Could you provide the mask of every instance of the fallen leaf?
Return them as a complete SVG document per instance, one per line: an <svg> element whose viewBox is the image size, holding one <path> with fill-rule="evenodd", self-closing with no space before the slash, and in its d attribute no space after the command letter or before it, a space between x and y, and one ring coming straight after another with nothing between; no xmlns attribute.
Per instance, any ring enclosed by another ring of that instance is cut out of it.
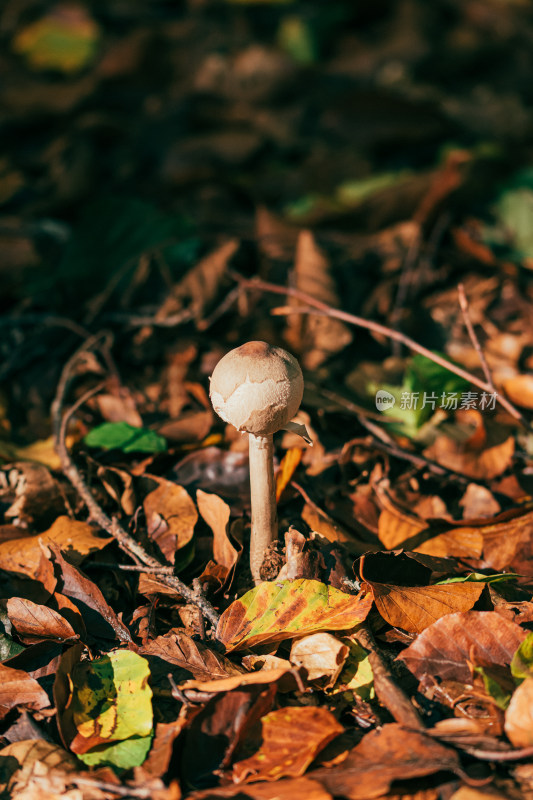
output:
<svg viewBox="0 0 533 800"><path fill-rule="evenodd" d="M491 491L485 487L481 485L473 483L469 483L465 492L459 503L463 508L463 516L465 519L486 518L491 518L500 513L501 507L494 497Z"/></svg>
<svg viewBox="0 0 533 800"><path fill-rule="evenodd" d="M338 639L329 633L322 632L309 635L295 641L292 645L289 660L295 667L304 667L307 672L307 680L312 681L321 680L321 688L328 688L334 685L342 669L349 654L349 648Z"/></svg>
<svg viewBox="0 0 533 800"><path fill-rule="evenodd" d="M511 464L514 456L515 448L514 436L510 436L501 443L482 449L468 449L463 443L455 441L446 435L441 435L436 438L432 445L424 450L424 455L428 458L447 468L461 473L474 480L490 480L502 474Z"/></svg>
<svg viewBox="0 0 533 800"><path fill-rule="evenodd" d="M117 638L122 641L131 642L131 636L127 628L119 619L116 614L106 601L98 587L80 571L65 560L57 549L52 548L54 561L60 569L60 591L74 602L83 617L87 630L97 636L110 639Z"/></svg>
<svg viewBox="0 0 533 800"><path fill-rule="evenodd" d="M170 563L174 563L177 556L180 568L187 565L193 555L193 550L187 546L191 545L198 516L194 503L184 488L169 481L166 481L146 496L143 503L146 519L148 535L158 546L163 554ZM182 551L178 556L177 551Z"/></svg>
<svg viewBox="0 0 533 800"><path fill-rule="evenodd" d="M352 341L352 333L345 323L325 316L294 314L288 317L285 335L286 340L295 351L300 354L303 365L310 370L317 368L332 355L339 352ZM294 284L298 289L327 304L334 306L340 304L329 260L316 242L312 232L308 230L302 230L298 238L294 271ZM296 308L303 303L289 296L289 303Z"/></svg>
<svg viewBox="0 0 533 800"><path fill-rule="evenodd" d="M295 670L288 662L287 665L271 668L266 667L253 672L233 674L219 679L198 679L188 680L181 684L181 688L199 690L203 692L216 693L231 691L238 688L252 685L275 684L280 683L279 690L288 689L293 690L298 686L294 674Z"/></svg>
<svg viewBox="0 0 533 800"><path fill-rule="evenodd" d="M7 605L7 614L19 636L24 642L31 643L49 639L64 641L78 636L73 627L62 615L50 608L19 597L9 598Z"/></svg>
<svg viewBox="0 0 533 800"><path fill-rule="evenodd" d="M0 663L0 718L5 717L9 710L18 706L23 705L33 709L41 709L50 705L48 695L36 680L28 675L25 671L11 668Z"/></svg>
<svg viewBox="0 0 533 800"><path fill-rule="evenodd" d="M272 643L323 630L349 630L364 620L368 614L372 603L371 594L364 592L352 596L314 580L299 579L294 581L264 582L231 604L221 616L217 630L217 638L230 650L252 647L258 644Z"/></svg>
<svg viewBox="0 0 533 800"><path fill-rule="evenodd" d="M199 513L213 532L213 553L215 562L226 568L228 575L233 570L240 555L241 549L235 546L230 537L229 529L230 511L228 504L217 495L205 492L198 488L196 495Z"/></svg>
<svg viewBox="0 0 533 800"><path fill-rule="evenodd" d="M293 706L272 711L261 719L262 733L262 743L260 749L251 757L236 763L233 767L232 778L235 783L246 783L258 780L275 781L282 777L299 777L303 774L319 752L338 735L342 733L344 729L326 708Z"/></svg>
<svg viewBox="0 0 533 800"><path fill-rule="evenodd" d="M469 611L447 615L422 632L414 642L398 656L415 676L420 679L427 674L446 680L453 680L467 683L472 680L473 666L481 666L488 667L492 665L509 666L515 652L528 633L518 625L504 618L495 612Z"/></svg>
<svg viewBox="0 0 533 800"><path fill-rule="evenodd" d="M506 394L513 404L529 409L533 409L533 375L529 374L523 374L508 379L504 381L503 386Z"/></svg>
<svg viewBox="0 0 533 800"><path fill-rule="evenodd" d="M0 568L25 574L34 577L41 559L42 552L41 544L53 544L58 546L65 554L69 561L75 564L81 563L87 554L101 549L113 540L109 537L101 537L95 528L86 523L74 520L65 516L60 516L49 529L38 535L5 541L0 543Z"/></svg>
<svg viewBox="0 0 533 800"><path fill-rule="evenodd" d="M386 621L393 626L401 628L410 632L419 633L427 628L440 618L458 611L467 611L474 605L483 591L484 585L471 583L409 587L373 583L371 585L377 610Z"/></svg>
<svg viewBox="0 0 533 800"><path fill-rule="evenodd" d="M158 637L139 649L140 655L157 657L168 663L173 664L191 672L194 678L201 680L211 680L241 673L241 670L224 656L216 653L203 643L195 641L183 631L177 629L173 629L167 633Z"/></svg>
<svg viewBox="0 0 533 800"><path fill-rule="evenodd" d="M278 471L276 477L276 501L279 501L285 489L291 481L298 466L302 458L303 448L293 447L288 449L283 457Z"/></svg>
<svg viewBox="0 0 533 800"><path fill-rule="evenodd" d="M195 792L190 795L190 800L209 800L213 798L250 798L254 800L332 800L331 796L319 782L305 778L297 778L293 779L282 779L274 783L266 782L260 782L243 785L233 785L210 789L199 792Z"/></svg>
<svg viewBox="0 0 533 800"><path fill-rule="evenodd" d="M517 687L512 696L508 707L505 714L505 722L504 724L505 732L512 744L517 748L531 747L533 744L533 678L528 677Z"/></svg>
<svg viewBox="0 0 533 800"><path fill-rule="evenodd" d="M331 794L354 800L368 800L385 795L394 781L426 776L441 771L460 772L460 761L455 751L426 736L422 733L408 730L395 723L390 723L377 730L368 733L356 747L351 750L345 760L337 767L314 770L307 774L309 778L320 782Z"/></svg>
<svg viewBox="0 0 533 800"><path fill-rule="evenodd" d="M40 763L41 767L39 771L40 777L52 773L70 773L78 771L77 759L57 744L41 739L26 739L13 742L0 750L0 762L3 766L2 777L0 784L0 791L8 793L10 797L18 797L22 789L26 787L33 773L36 762ZM40 793L33 795L42 798L47 796ZM17 765L16 768L12 763L13 759Z"/></svg>
<svg viewBox="0 0 533 800"><path fill-rule="evenodd" d="M152 702L152 691L148 684L150 670L146 659L129 650L115 650L95 660L74 663L70 676L70 696L61 708L59 716L63 734L73 752L88 765L113 765L124 769L139 765L145 759L151 744L153 721ZM70 738L74 728L75 734Z"/></svg>
<svg viewBox="0 0 533 800"><path fill-rule="evenodd" d="M118 449L125 453L153 453L164 452L167 448L165 439L150 429L133 426L126 422L105 422L92 429L83 439L84 443L89 447L107 450Z"/></svg>

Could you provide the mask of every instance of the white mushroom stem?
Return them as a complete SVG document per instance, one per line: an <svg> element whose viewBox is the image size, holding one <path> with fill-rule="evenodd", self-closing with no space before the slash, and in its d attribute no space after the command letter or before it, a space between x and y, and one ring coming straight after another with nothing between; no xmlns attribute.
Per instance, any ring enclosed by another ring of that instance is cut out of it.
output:
<svg viewBox="0 0 533 800"><path fill-rule="evenodd" d="M253 579L256 585L261 582L260 571L266 549L277 537L277 510L273 463L273 434L263 436L259 435L249 434L249 456L251 499L251 529L250 552L250 565Z"/></svg>

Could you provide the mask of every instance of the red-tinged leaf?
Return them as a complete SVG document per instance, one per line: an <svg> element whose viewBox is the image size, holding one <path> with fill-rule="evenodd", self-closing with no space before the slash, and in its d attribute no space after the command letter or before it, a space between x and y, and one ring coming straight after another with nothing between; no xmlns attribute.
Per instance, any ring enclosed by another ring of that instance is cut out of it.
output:
<svg viewBox="0 0 533 800"><path fill-rule="evenodd" d="M166 481L146 496L143 503L146 519L148 534L157 545L170 563L175 563L176 551L185 547L191 542L198 516L194 503L184 488L169 481Z"/></svg>
<svg viewBox="0 0 533 800"><path fill-rule="evenodd" d="M233 768L232 778L235 783L246 783L257 780L275 781L282 777L299 777L303 774L319 752L331 741L345 730L326 708L293 706L272 711L262 718L262 743L260 749L251 757L235 764Z"/></svg>
<svg viewBox="0 0 533 800"><path fill-rule="evenodd" d="M8 617L22 640L27 643L33 643L48 639L63 641L76 637L76 632L68 621L62 615L50 608L18 597L8 599L7 606Z"/></svg>
<svg viewBox="0 0 533 800"><path fill-rule="evenodd" d="M315 580L299 579L294 581L279 581L262 583L231 604L222 615L217 630L217 637L230 651L267 643L272 643L323 630L349 630L366 619L372 604L372 594L363 591L354 597Z"/></svg>
<svg viewBox="0 0 533 800"><path fill-rule="evenodd" d="M36 680L28 675L25 671L14 669L0 663L0 718L5 717L9 710L20 705L24 705L36 710L44 708L50 705L48 695Z"/></svg>
<svg viewBox="0 0 533 800"><path fill-rule="evenodd" d="M140 655L156 657L166 662L180 667L190 672L196 678L202 680L209 680L226 677L230 675L241 674L242 671L225 657L216 653L204 644L200 642L196 642L182 630L173 629L166 634L158 637L139 649Z"/></svg>
<svg viewBox="0 0 533 800"><path fill-rule="evenodd" d="M475 604L484 588L484 583L470 583L452 584L416 587L396 586L376 583L372 584L376 608L383 618L393 626L415 633L420 633L437 620L446 615L461 611L468 611Z"/></svg>
<svg viewBox="0 0 533 800"><path fill-rule="evenodd" d="M533 678L526 678L516 689L513 694L505 714L505 732L512 744L517 748L524 748L533 746Z"/></svg>
<svg viewBox="0 0 533 800"><path fill-rule="evenodd" d="M308 777L321 783L331 794L351 800L369 800L386 794L394 781L426 776L440 771L460 772L460 763L456 752L420 732L410 731L395 723L391 723L367 734L339 765L332 768L324 768L310 772Z"/></svg>
<svg viewBox="0 0 533 800"><path fill-rule="evenodd" d="M419 679L428 674L446 680L465 682L471 681L474 666L488 667L492 665L509 666L516 650L528 633L515 623L494 612L468 611L470 612L452 614L444 617L425 630L399 657L414 675Z"/></svg>

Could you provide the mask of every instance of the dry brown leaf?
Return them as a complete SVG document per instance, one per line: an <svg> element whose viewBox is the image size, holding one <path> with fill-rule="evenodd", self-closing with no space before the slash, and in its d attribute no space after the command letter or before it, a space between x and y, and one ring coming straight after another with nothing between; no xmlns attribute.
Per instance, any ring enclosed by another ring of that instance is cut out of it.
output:
<svg viewBox="0 0 533 800"><path fill-rule="evenodd" d="M60 516L54 523L50 529L39 535L10 540L0 543L0 568L22 573L33 577L41 559L41 544L55 544L64 552L70 562L79 565L87 554L101 549L113 540L109 537L101 537L96 529L87 523L77 521L65 516Z"/></svg>
<svg viewBox="0 0 533 800"><path fill-rule="evenodd" d="M22 641L29 644L49 639L64 641L77 636L76 632L68 620L56 611L44 605L40 605L21 597L13 597L7 601L7 613L10 620Z"/></svg>
<svg viewBox="0 0 533 800"><path fill-rule="evenodd" d="M213 532L213 553L216 563L226 568L229 573L235 565L241 552L232 544L229 534L230 506L218 496L198 489L196 495L199 513Z"/></svg>
<svg viewBox="0 0 533 800"><path fill-rule="evenodd" d="M288 343L301 357L301 361L306 368L312 370L324 363L330 356L340 351L352 341L352 334L349 328L341 321L324 316L295 314L288 317L285 333L285 337ZM340 303L331 271L329 260L317 244L311 230L302 230L298 239L294 272L294 283L296 288L327 304L336 306ZM289 304L297 308L302 303L290 297Z"/></svg>
<svg viewBox="0 0 533 800"><path fill-rule="evenodd" d="M329 633L321 632L322 633L311 634L295 641L292 646L290 654L290 662L296 667L304 667L307 672L308 681L320 680L322 689L333 686L344 665L350 651L348 646Z"/></svg>
<svg viewBox="0 0 533 800"><path fill-rule="evenodd" d="M501 507L490 490L483 486L474 483L470 483L459 503L463 508L463 516L465 519L490 518L500 513Z"/></svg>
<svg viewBox="0 0 533 800"><path fill-rule="evenodd" d="M188 494L184 487L165 480L161 485L146 496L143 503L146 519L147 531L152 540L157 544L163 554L170 563L174 563L176 552L187 545L192 539L198 516L194 503Z"/></svg>
<svg viewBox="0 0 533 800"><path fill-rule="evenodd" d="M138 505L133 480L132 474L128 471L108 466L97 465L97 475L102 482L109 495L115 500L127 515L132 516L135 512Z"/></svg>
<svg viewBox="0 0 533 800"><path fill-rule="evenodd" d="M413 551L423 554L438 557L446 557L466 559L480 559L483 549L483 536L480 530L474 529L458 528L439 534L428 539L420 545L415 547Z"/></svg>
<svg viewBox="0 0 533 800"><path fill-rule="evenodd" d="M173 629L166 634L158 637L139 649L140 654L146 656L155 656L170 664L176 665L191 672L197 680L206 680L224 678L230 675L241 674L241 670L223 655L216 653L201 642L196 642L184 632L178 629Z"/></svg>
<svg viewBox="0 0 533 800"><path fill-rule="evenodd" d="M241 800L246 797L255 800L332 800L332 796L318 782L305 777L300 778L288 778L273 782L260 782L242 785L232 785L215 788L193 793L188 796L190 800L211 800L215 798L226 798L237 797Z"/></svg>
<svg viewBox="0 0 533 800"><path fill-rule="evenodd" d="M377 609L383 618L392 625L414 633L419 633L423 631L443 616L471 609L479 597L484 588L484 584L469 582L440 585L424 586L397 586L375 583L371 584Z"/></svg>
<svg viewBox="0 0 533 800"><path fill-rule="evenodd" d="M296 229L277 217L264 206L258 206L256 210L255 223L255 230L258 247L265 256L274 260L282 260L289 261L293 256L296 244L298 234Z"/></svg>
<svg viewBox="0 0 533 800"><path fill-rule="evenodd" d="M156 315L156 320L160 321L181 310L187 301L194 318L198 322L210 304L215 300L225 275L228 263L236 252L239 246L238 240L233 239L226 242L210 253L191 269L175 287L170 297L163 304Z"/></svg>
<svg viewBox="0 0 533 800"><path fill-rule="evenodd" d="M53 797L69 799L71 793L65 793L65 779L67 773L77 772L78 766L77 759L60 746L42 739L28 739L13 742L0 750L0 760L5 764L17 763L19 768L5 770L5 783L0 783L0 789L2 793L6 792L9 796L18 800L30 800L37 797L41 800L48 800ZM52 787L48 786L46 780L49 776L58 779L56 784ZM57 794L46 794L49 788L57 789ZM71 800L79 800L73 795Z"/></svg>
<svg viewBox="0 0 533 800"><path fill-rule="evenodd" d="M384 547L391 550L396 548L406 541L415 536L427 527L427 524L421 519L413 515L409 515L399 509L384 508L379 516L378 525L378 536Z"/></svg>
<svg viewBox="0 0 533 800"><path fill-rule="evenodd" d="M515 690L505 714L505 722L504 724L505 732L512 744L517 748L531 747L533 744L533 678L526 678Z"/></svg>
<svg viewBox="0 0 533 800"><path fill-rule="evenodd" d="M450 796L449 800L508 800L508 796L492 791L485 791L468 786L461 786L454 794Z"/></svg>
<svg viewBox="0 0 533 800"><path fill-rule="evenodd" d="M444 617L422 632L418 637L399 657L414 675L419 679L428 674L446 680L465 682L472 681L473 666L508 666L516 650L528 633L515 623L494 612L469 611L465 613L455 613Z"/></svg>
<svg viewBox="0 0 533 800"><path fill-rule="evenodd" d="M0 718L5 717L9 710L18 706L23 705L33 709L41 709L50 705L49 699L47 694L37 681L29 676L25 671L11 668L0 663Z"/></svg>
<svg viewBox="0 0 533 800"><path fill-rule="evenodd" d="M385 725L380 729L367 733L359 744L351 750L346 759L339 766L310 771L308 778L319 781L331 794L353 800L368 800L385 795L394 781L424 776L443 771L460 772L460 763L457 755L453 750L426 736L422 733L408 730L395 723Z"/></svg>
<svg viewBox="0 0 533 800"><path fill-rule="evenodd" d="M232 778L235 783L246 783L258 780L276 781L281 777L299 777L303 774L319 752L331 741L343 732L343 728L326 708L293 706L272 711L262 718L262 743L259 751L249 758L236 763L233 768Z"/></svg>
<svg viewBox="0 0 533 800"><path fill-rule="evenodd" d="M502 442L493 446L482 449L469 449L462 443L457 442L446 435L442 435L437 437L432 445L424 450L424 455L445 467L466 475L474 480L490 480L500 475L512 464L515 448L514 437L510 436Z"/></svg>

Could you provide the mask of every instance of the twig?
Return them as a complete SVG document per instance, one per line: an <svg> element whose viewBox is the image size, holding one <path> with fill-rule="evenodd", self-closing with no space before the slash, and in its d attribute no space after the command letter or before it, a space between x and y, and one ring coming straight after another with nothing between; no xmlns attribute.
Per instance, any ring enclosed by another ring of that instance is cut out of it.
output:
<svg viewBox="0 0 533 800"><path fill-rule="evenodd" d="M229 274L244 287L253 290L294 297L306 303L308 308L297 307L284 309L288 313L319 313L376 333L403 344L411 350L418 353L488 393L493 393L493 387L466 370L425 347L401 332L381 324L335 308L296 288L283 286L267 282L257 278L249 279L229 269ZM514 405L501 394L496 392L496 402L530 432L531 426Z"/></svg>
<svg viewBox="0 0 533 800"><path fill-rule="evenodd" d="M63 472L85 502L92 520L114 537L123 551L137 562L154 570L164 570L164 566L146 552L144 548L123 529L116 518L110 518L96 501L78 469L71 458L66 445L66 426L73 412L68 412L64 417L63 412L64 400L72 379L72 372L77 362L88 352L96 348L102 337L101 333L88 339L65 364L61 374L51 412L55 448L60 458ZM218 623L219 615L205 598L191 589L175 576L162 573L157 576L159 581L174 589L187 601L197 606L215 628ZM82 397L77 405L81 405Z"/></svg>
<svg viewBox="0 0 533 800"><path fill-rule="evenodd" d="M140 800L150 800L153 795L153 789L138 787L130 787L99 780L92 778L87 778L79 776L69 777L69 782L76 786L86 787L101 790L120 797L129 798L137 798Z"/></svg>
<svg viewBox="0 0 533 800"><path fill-rule="evenodd" d="M470 315L468 302L463 284L459 283L457 288L458 290L458 297L465 324L471 341L478 355L487 384L492 387L492 391L496 392L492 376L478 338L475 332Z"/></svg>
<svg viewBox="0 0 533 800"><path fill-rule="evenodd" d="M425 729L422 720L405 693L397 684L384 658L380 653L370 629L364 624L355 635L360 645L369 651L369 661L373 670L375 691L379 700L388 710L394 719L403 726L420 730Z"/></svg>

